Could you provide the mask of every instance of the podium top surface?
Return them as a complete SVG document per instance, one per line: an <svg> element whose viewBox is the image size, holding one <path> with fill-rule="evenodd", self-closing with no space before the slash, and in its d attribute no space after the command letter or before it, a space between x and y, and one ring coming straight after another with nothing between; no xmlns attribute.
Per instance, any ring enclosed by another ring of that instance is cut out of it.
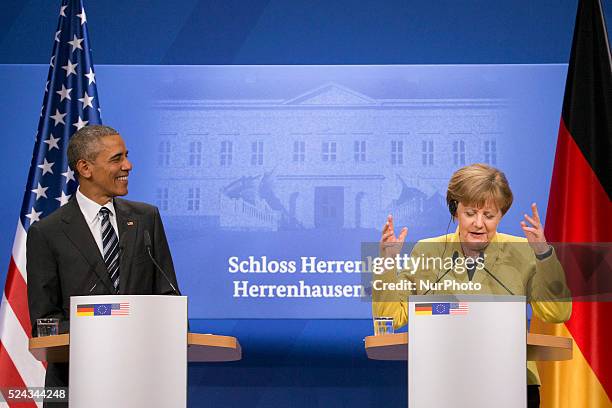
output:
<svg viewBox="0 0 612 408"><path fill-rule="evenodd" d="M408 299L409 303L428 302L517 302L526 303L526 296L520 295L502 295L480 294L446 294L442 295L432 294L427 295L410 295Z"/></svg>
<svg viewBox="0 0 612 408"><path fill-rule="evenodd" d="M188 333L187 337L188 351L188 362L222 362L237 361L242 358L241 346L235 337L218 335L193 333ZM70 338L69 334L62 334L53 336L31 338L29 341L29 347L30 351L38 361L59 362L69 362L69 346Z"/></svg>
<svg viewBox="0 0 612 408"><path fill-rule="evenodd" d="M527 333L527 360L532 361L554 361L571 360L573 353L573 340L570 338L540 334ZM372 335L368 336L364 339L366 352L369 359L380 360L385 360L406 361L408 358L408 332L376 336Z"/></svg>
<svg viewBox="0 0 612 408"><path fill-rule="evenodd" d="M104 302L125 301L143 299L157 299L163 301L170 299L180 299L185 302L187 301L188 297L183 295L182 296L156 295L151 294L147 295L136 295L117 294L113 295L94 295L70 296L71 302L82 302L89 303Z"/></svg>

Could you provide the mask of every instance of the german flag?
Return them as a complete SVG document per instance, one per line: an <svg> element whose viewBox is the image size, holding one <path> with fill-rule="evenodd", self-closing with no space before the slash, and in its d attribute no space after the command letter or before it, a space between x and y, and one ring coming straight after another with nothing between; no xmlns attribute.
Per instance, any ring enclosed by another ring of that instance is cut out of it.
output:
<svg viewBox="0 0 612 408"><path fill-rule="evenodd" d="M612 243L612 66L606 28L600 0L579 0L571 53L567 76L546 220L545 234L549 242L580 243ZM543 408L612 407L612 302L596 301L589 297L588 301L575 299L571 319L564 324L548 325L534 320L531 331L570 337L574 340L573 360L551 363L538 363L542 383L541 392Z"/></svg>
<svg viewBox="0 0 612 408"><path fill-rule="evenodd" d="M415 305L415 315L432 315L433 313L433 304L431 303L418 303L416 304Z"/></svg>
<svg viewBox="0 0 612 408"><path fill-rule="evenodd" d="M77 305L77 310L76 315L79 316L94 316L94 306L96 305L88 304L86 305Z"/></svg>

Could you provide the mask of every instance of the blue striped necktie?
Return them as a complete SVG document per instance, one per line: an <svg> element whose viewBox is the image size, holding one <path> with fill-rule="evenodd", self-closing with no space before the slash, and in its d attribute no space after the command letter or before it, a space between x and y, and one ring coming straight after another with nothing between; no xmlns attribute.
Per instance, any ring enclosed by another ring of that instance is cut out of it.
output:
<svg viewBox="0 0 612 408"><path fill-rule="evenodd" d="M120 275L119 266L119 261L120 249L118 243L118 239L114 229L109 219L110 211L107 207L102 207L99 212L101 219L101 227L103 254L104 262L108 271L110 280L117 293L119 289L119 279Z"/></svg>

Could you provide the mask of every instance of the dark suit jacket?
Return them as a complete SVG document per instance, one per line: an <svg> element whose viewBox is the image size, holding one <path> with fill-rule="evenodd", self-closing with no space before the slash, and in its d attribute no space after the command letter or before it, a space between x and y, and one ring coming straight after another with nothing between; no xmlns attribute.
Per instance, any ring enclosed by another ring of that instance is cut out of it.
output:
<svg viewBox="0 0 612 408"><path fill-rule="evenodd" d="M28 303L33 332L36 333L36 318L53 317L60 319L60 333L69 332L70 297L77 295L103 295L114 294L114 290L101 254L74 196L68 203L40 221L30 225L27 238L27 253ZM151 238L153 255L174 285L178 288L171 255L158 209L152 205L115 198L114 207L116 212L119 242L121 250L119 294L173 294L171 287L154 266L145 250L144 239L144 231L149 231Z"/></svg>

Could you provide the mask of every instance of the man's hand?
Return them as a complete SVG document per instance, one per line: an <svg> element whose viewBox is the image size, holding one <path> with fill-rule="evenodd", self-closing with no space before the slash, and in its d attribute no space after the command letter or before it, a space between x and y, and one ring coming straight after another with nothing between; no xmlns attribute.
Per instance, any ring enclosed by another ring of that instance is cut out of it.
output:
<svg viewBox="0 0 612 408"><path fill-rule="evenodd" d="M380 243L380 252L382 257L394 257L399 254L403 246L408 231L406 227L403 227L398 237L395 235L393 223L393 219L392 215L388 215L387 221L383 227L382 231L382 235Z"/></svg>
<svg viewBox="0 0 612 408"><path fill-rule="evenodd" d="M538 212L537 206L534 202L531 206L532 210L532 216L524 215L525 220L529 223L529 225L524 221L520 222L521 226L530 245L536 255L541 255L545 253L549 250L549 246L544 235L544 230Z"/></svg>

